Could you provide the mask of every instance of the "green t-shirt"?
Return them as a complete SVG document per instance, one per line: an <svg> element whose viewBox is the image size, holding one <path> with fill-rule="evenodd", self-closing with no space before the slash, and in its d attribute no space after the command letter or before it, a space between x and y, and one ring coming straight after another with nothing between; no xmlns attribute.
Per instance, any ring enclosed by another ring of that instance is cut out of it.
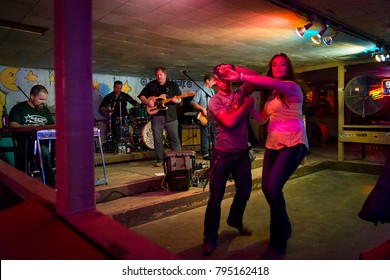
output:
<svg viewBox="0 0 390 280"><path fill-rule="evenodd" d="M54 124L54 120L51 114L49 109L44 106L42 110L38 110L30 106L27 101L16 104L11 110L9 116L9 122L16 122L23 125L50 125Z"/></svg>

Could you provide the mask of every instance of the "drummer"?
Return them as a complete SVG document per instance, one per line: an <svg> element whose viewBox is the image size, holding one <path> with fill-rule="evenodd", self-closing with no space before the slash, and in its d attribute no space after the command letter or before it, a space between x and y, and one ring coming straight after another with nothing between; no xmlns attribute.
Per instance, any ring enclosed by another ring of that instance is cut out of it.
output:
<svg viewBox="0 0 390 280"><path fill-rule="evenodd" d="M127 108L127 102L138 108L141 105L127 93L121 91L123 85L122 81L114 81L113 91L105 96L102 101L99 108L99 112L104 115L107 114L107 117L110 121L109 117L111 116L111 123L110 132L112 133L113 139L117 140L122 135L118 135L121 130L121 126L126 126L129 124L125 121L129 119L129 114Z"/></svg>

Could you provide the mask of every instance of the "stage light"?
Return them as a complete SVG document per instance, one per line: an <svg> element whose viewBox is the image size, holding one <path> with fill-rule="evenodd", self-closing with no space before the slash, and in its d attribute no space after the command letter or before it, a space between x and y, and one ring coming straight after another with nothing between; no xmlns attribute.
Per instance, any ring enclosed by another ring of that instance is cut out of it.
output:
<svg viewBox="0 0 390 280"><path fill-rule="evenodd" d="M388 50L382 50L378 53L374 55L376 56L374 56L376 61L378 62L382 62L389 61L390 59L390 55Z"/></svg>
<svg viewBox="0 0 390 280"><path fill-rule="evenodd" d="M313 42L313 43L317 44L321 44L322 35L326 32L327 28L327 24L323 24L322 27L321 31L316 35L312 36L311 39Z"/></svg>
<svg viewBox="0 0 390 280"><path fill-rule="evenodd" d="M297 27L296 30L297 35L302 38L307 30L311 27L313 26L313 22L316 21L317 17L316 15L312 15L308 16L307 20L309 23L302 27Z"/></svg>
<svg viewBox="0 0 390 280"><path fill-rule="evenodd" d="M333 38L335 37L332 36L327 36L323 38L323 40L324 44L328 46L333 44L334 40Z"/></svg>
<svg viewBox="0 0 390 280"><path fill-rule="evenodd" d="M339 26L337 29L334 29L334 34L330 36L325 36L323 39L324 44L328 46L333 44L334 42L334 38L337 36L341 29Z"/></svg>
<svg viewBox="0 0 390 280"><path fill-rule="evenodd" d="M297 27L296 30L297 35L302 38L304 35L306 31L307 30L314 24L311 22L302 27Z"/></svg>

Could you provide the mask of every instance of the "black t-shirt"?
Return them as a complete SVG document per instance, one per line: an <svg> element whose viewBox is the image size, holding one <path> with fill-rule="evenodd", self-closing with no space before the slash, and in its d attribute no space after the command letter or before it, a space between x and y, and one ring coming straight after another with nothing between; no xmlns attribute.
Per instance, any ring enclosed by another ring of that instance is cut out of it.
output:
<svg viewBox="0 0 390 280"><path fill-rule="evenodd" d="M9 121L18 123L22 125L54 125L54 120L50 111L47 107L43 107L40 111L30 106L27 101L16 104L11 110L9 117ZM25 146L25 135L18 134L15 137L18 142L18 146ZM33 140L30 138L28 145L30 151L34 145L32 145ZM45 144L46 140L42 143Z"/></svg>
<svg viewBox="0 0 390 280"><path fill-rule="evenodd" d="M43 107L42 110L38 110L30 106L27 101L16 104L12 109L9 116L9 122L16 122L22 125L50 125L54 124L54 120L51 114L49 109L47 107Z"/></svg>

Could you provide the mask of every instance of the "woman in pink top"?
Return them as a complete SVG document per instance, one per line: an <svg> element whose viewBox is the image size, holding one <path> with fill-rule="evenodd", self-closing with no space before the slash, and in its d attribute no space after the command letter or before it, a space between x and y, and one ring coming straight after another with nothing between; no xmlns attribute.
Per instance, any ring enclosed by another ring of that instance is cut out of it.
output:
<svg viewBox="0 0 390 280"><path fill-rule="evenodd" d="M269 69L266 76L252 75L247 75L231 70L226 72L227 79L245 81L263 87L268 88L272 90L272 94L266 102L263 110L260 114L253 108L251 112L255 119L263 124L269 120L268 129L268 133L264 157L262 179L262 190L270 207L271 218L270 223L270 241L267 249L262 255L262 259L272 259L281 258L285 254L287 246L287 241L290 237L292 232L292 228L286 208L286 205L283 193L283 188L288 179L295 171L306 155L309 148L308 141L303 119L302 108L304 97L301 88L297 83L292 64L290 60L286 54L281 53L276 55L270 60Z"/></svg>

